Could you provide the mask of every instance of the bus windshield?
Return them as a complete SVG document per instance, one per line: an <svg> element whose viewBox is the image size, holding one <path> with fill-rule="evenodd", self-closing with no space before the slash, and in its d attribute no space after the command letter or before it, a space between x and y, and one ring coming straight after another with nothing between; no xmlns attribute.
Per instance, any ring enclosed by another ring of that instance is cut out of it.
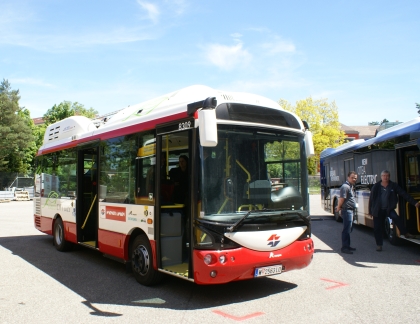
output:
<svg viewBox="0 0 420 324"><path fill-rule="evenodd" d="M307 195L307 182L305 170L306 166L303 139L303 135L285 131L250 128L237 127L218 125L218 136L219 140L217 147L200 147L201 165L200 189L201 209L199 217L215 221L232 221L251 211L253 215L262 214L269 215L274 210L291 211L295 214L299 211L306 215L308 210Z"/></svg>

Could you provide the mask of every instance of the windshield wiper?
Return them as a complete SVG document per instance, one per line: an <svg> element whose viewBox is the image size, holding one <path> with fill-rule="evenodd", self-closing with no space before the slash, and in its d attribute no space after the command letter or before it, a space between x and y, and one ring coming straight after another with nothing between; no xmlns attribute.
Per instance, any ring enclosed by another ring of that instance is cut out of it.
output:
<svg viewBox="0 0 420 324"><path fill-rule="evenodd" d="M309 228L310 224L310 218L308 217L303 216L303 215L295 210L292 210L288 212L283 214L280 214L280 216L290 215L294 214L292 215L298 216ZM286 211L283 209L267 209L264 211ZM292 213L293 212L295 213Z"/></svg>
<svg viewBox="0 0 420 324"><path fill-rule="evenodd" d="M237 229L252 212L259 212L263 211L267 212L280 211L284 211L284 209L265 209L261 210L251 210L240 219L234 224L226 229L228 230L226 231L232 232ZM309 228L310 224L310 219L300 214L301 213L294 212L293 214L299 217ZM292 213L289 212L281 214L278 216L284 216L289 215Z"/></svg>
<svg viewBox="0 0 420 324"><path fill-rule="evenodd" d="M234 224L231 226L226 229L230 232L233 232L241 223L242 225L242 222L254 211L252 210L251 210L246 214L239 220ZM260 210L256 210L259 211L260 213Z"/></svg>

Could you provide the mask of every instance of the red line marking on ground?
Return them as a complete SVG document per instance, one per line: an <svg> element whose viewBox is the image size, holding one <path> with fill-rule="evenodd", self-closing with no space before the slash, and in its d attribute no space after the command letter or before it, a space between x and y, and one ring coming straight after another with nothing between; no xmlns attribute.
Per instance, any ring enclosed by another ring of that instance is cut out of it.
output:
<svg viewBox="0 0 420 324"><path fill-rule="evenodd" d="M260 312L258 312L240 317L228 314L218 310L214 310L211 312L213 312L224 317L226 317L236 321L243 321L257 316L264 315L264 313Z"/></svg>
<svg viewBox="0 0 420 324"><path fill-rule="evenodd" d="M348 284L340 282L334 281L329 279L321 278L321 280L329 282L336 283L337 285L325 288L327 289L327 290L341 287L345 286L349 285Z"/></svg>

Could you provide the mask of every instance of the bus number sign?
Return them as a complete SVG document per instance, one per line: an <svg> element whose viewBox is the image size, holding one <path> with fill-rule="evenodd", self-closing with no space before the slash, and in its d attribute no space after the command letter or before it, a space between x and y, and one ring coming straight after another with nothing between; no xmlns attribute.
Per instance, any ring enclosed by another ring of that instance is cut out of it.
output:
<svg viewBox="0 0 420 324"><path fill-rule="evenodd" d="M191 128L191 121L185 121L187 122L183 122L179 123L179 128L177 129L182 130L183 130Z"/></svg>

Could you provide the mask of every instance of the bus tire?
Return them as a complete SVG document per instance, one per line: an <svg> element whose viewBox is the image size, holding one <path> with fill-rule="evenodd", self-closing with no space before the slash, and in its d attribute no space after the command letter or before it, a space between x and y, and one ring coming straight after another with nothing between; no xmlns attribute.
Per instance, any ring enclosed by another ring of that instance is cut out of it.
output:
<svg viewBox="0 0 420 324"><path fill-rule="evenodd" d="M61 252L64 252L70 250L72 246L71 243L65 240L64 230L64 226L61 218L57 217L54 222L53 229L53 239L54 245L57 250Z"/></svg>
<svg viewBox="0 0 420 324"><path fill-rule="evenodd" d="M153 256L152 251L149 240L145 235L138 235L134 240L131 246L130 252L131 256L131 268L137 282L143 285L148 286L153 285L159 282L162 278L162 274L153 268Z"/></svg>
<svg viewBox="0 0 420 324"><path fill-rule="evenodd" d="M398 238L396 230L396 226L392 224L392 219L391 221L389 217L386 217L385 220L384 228L385 232L385 235L388 239L392 245L397 245L400 243L400 239Z"/></svg>
<svg viewBox="0 0 420 324"><path fill-rule="evenodd" d="M337 210L336 212L336 208L338 204L337 198L336 200L335 198L333 205L333 209L334 217L337 222L342 222L342 219L339 212Z"/></svg>

